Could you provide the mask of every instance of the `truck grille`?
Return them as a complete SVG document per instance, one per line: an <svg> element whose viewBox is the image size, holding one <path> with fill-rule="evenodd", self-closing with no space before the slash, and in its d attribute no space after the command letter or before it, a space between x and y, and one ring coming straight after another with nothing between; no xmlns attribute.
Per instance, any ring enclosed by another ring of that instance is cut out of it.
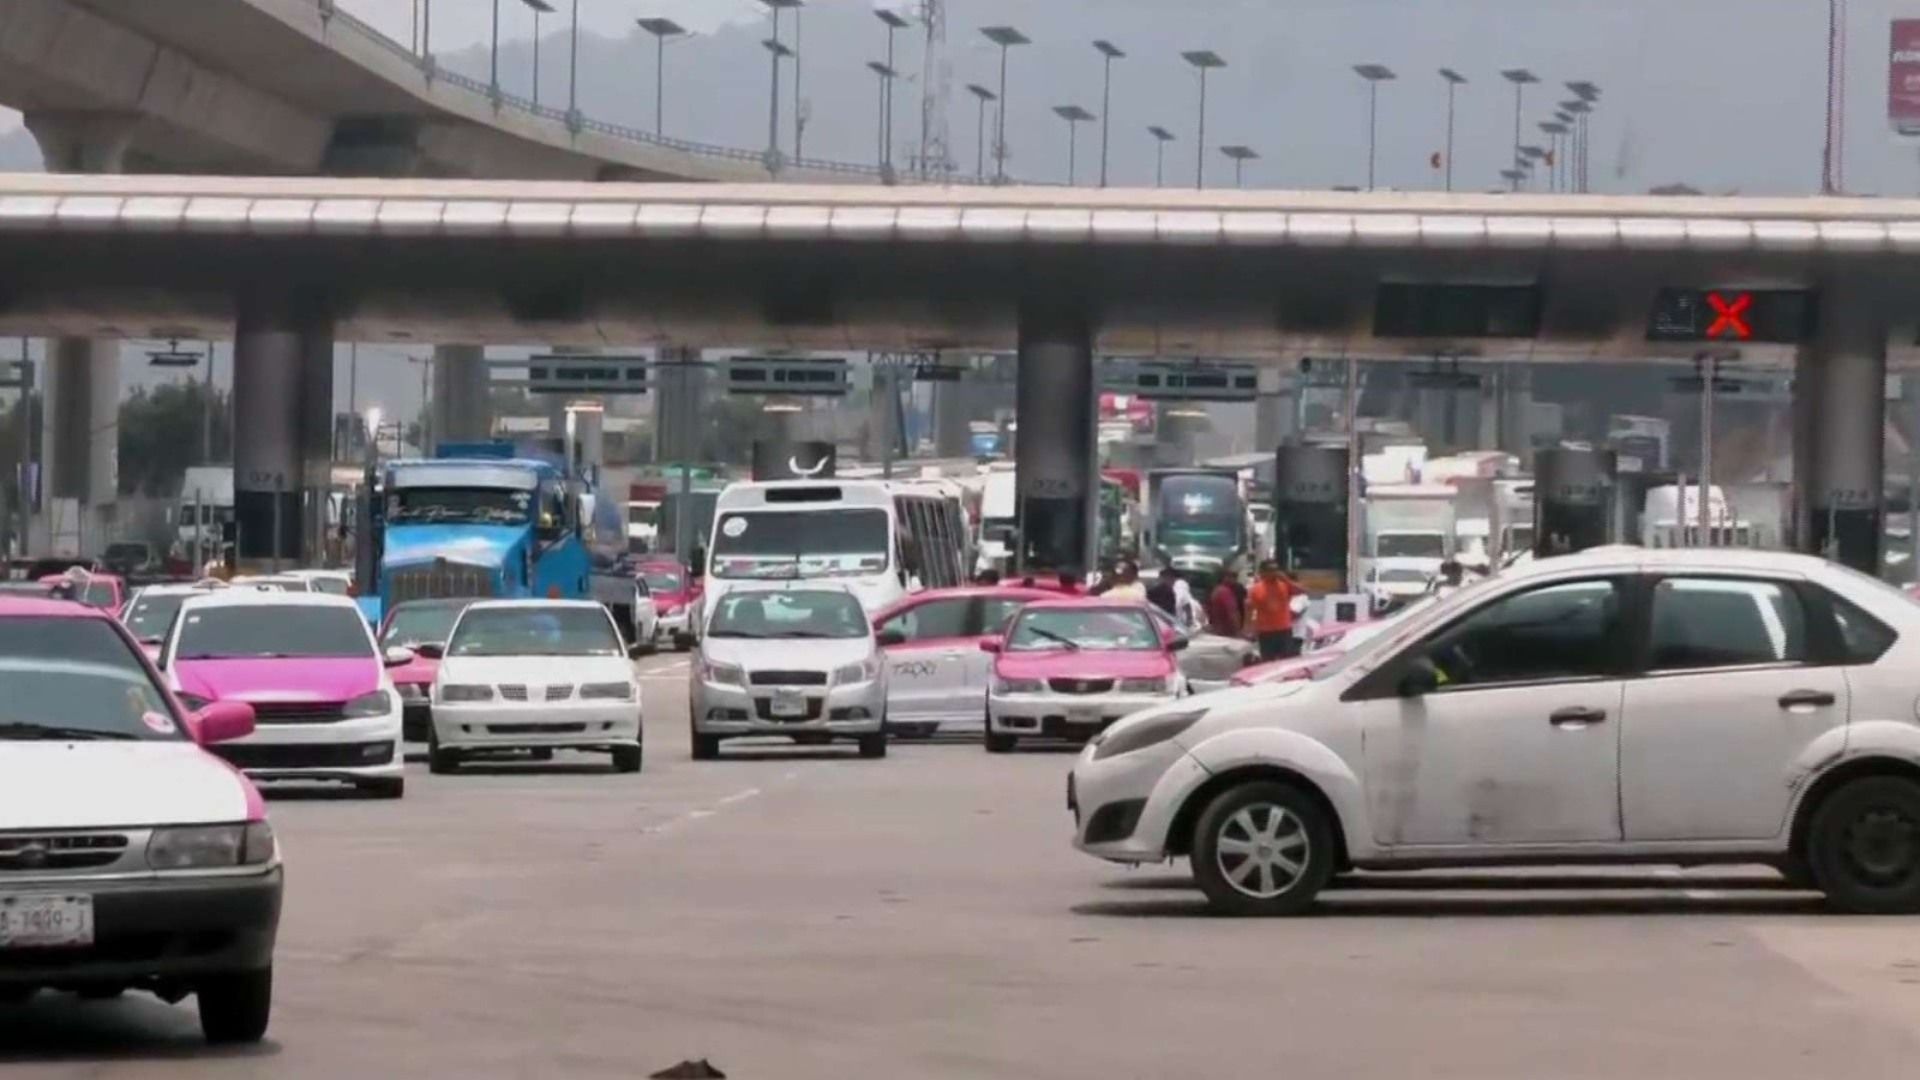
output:
<svg viewBox="0 0 1920 1080"><path fill-rule="evenodd" d="M387 575L389 597L385 600L388 606L413 600L452 598L487 598L495 595L493 575L487 568L440 560L434 563L392 570Z"/></svg>
<svg viewBox="0 0 1920 1080"><path fill-rule="evenodd" d="M128 837L123 834L61 834L0 835L0 873L80 869L105 866L116 862L128 848Z"/></svg>

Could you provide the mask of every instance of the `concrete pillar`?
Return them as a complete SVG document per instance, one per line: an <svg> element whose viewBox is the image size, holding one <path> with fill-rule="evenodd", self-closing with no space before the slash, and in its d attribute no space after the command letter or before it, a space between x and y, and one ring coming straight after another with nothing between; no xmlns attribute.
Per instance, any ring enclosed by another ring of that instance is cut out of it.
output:
<svg viewBox="0 0 1920 1080"><path fill-rule="evenodd" d="M242 301L234 345L234 462L235 512L239 535L239 557L258 565L276 560L289 565L313 560L315 496L326 491L332 416L332 321L287 303L249 298Z"/></svg>
<svg viewBox="0 0 1920 1080"><path fill-rule="evenodd" d="M120 392L118 341L65 338L51 342L43 379L46 415L41 452L45 493L36 544L41 550L64 554L97 553L109 539L117 493L117 453ZM48 172L113 174L122 172L136 126L135 118L113 113L32 112L24 120L39 146Z"/></svg>
<svg viewBox="0 0 1920 1080"><path fill-rule="evenodd" d="M707 380L705 370L690 363L699 359L699 349L663 348L659 353L660 364L656 369L654 408L655 461L662 463L695 462L703 459L704 412Z"/></svg>
<svg viewBox="0 0 1920 1080"><path fill-rule="evenodd" d="M902 417L901 402L904 390L903 383L912 377L904 368L875 361L870 368L871 381L869 419L864 453L870 462L898 461L905 456L900 446Z"/></svg>
<svg viewBox="0 0 1920 1080"><path fill-rule="evenodd" d="M932 384L932 438L935 456L939 458L959 458L972 456L971 422L986 416L977 416L979 396L974 378L975 372L963 369L960 380ZM958 366L966 363L967 358L964 354L942 353L940 363Z"/></svg>
<svg viewBox="0 0 1920 1080"><path fill-rule="evenodd" d="M1289 370L1277 367L1262 367L1257 373L1255 416L1255 446L1261 451L1270 451L1292 439L1295 434L1297 413L1295 391L1297 377Z"/></svg>
<svg viewBox="0 0 1920 1080"><path fill-rule="evenodd" d="M1099 486L1097 468L1097 401L1091 330L1084 317L1071 311L1031 309L1021 312L1016 383L1016 470L1022 549L1025 569L1040 571L1071 570L1084 573L1093 567L1096 554Z"/></svg>
<svg viewBox="0 0 1920 1080"><path fill-rule="evenodd" d="M429 428L439 442L476 442L488 440L493 435L488 371L484 347L472 345L437 345L432 362L432 386L429 409Z"/></svg>
<svg viewBox="0 0 1920 1080"><path fill-rule="evenodd" d="M1884 309L1870 290L1859 283L1827 284L1821 294L1820 332L1814 345L1800 350L1795 379L1796 534L1801 550L1825 556L1868 574L1879 573L1883 529L1886 350L1888 330Z"/></svg>
<svg viewBox="0 0 1920 1080"><path fill-rule="evenodd" d="M576 407L568 409L571 425L569 457L579 474L597 478L605 463L604 423L605 415L604 407Z"/></svg>

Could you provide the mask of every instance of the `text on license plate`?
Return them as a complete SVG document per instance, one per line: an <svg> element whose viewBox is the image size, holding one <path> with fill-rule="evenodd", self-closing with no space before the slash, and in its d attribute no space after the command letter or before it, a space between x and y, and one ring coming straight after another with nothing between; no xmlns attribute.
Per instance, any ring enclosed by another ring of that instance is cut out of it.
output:
<svg viewBox="0 0 1920 1080"><path fill-rule="evenodd" d="M773 716L784 718L805 716L807 705L805 698L800 696L793 696L777 695L771 700L770 711Z"/></svg>
<svg viewBox="0 0 1920 1080"><path fill-rule="evenodd" d="M25 894L21 895L0 895L0 949L91 945L94 940L93 898L86 895Z"/></svg>
<svg viewBox="0 0 1920 1080"><path fill-rule="evenodd" d="M1075 708L1069 710L1066 718L1068 723L1077 725L1088 724L1098 724L1102 718L1100 710L1096 708Z"/></svg>

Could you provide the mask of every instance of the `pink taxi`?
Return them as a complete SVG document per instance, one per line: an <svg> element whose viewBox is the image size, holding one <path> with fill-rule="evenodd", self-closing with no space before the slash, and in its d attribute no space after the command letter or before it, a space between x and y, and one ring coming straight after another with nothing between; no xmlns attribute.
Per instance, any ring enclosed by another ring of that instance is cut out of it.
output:
<svg viewBox="0 0 1920 1080"><path fill-rule="evenodd" d="M889 669L887 715L889 731L909 738L942 732L979 731L984 721L986 698L993 657L980 649L981 640L1002 633L1012 615L1033 600L1059 599L1059 592L1014 586L970 586L918 592L882 610L872 621Z"/></svg>
<svg viewBox="0 0 1920 1080"><path fill-rule="evenodd" d="M1157 706L1188 692L1174 654L1187 645L1184 639L1166 635L1143 603L1090 598L1038 600L1024 605L1007 626L1005 635L983 639L980 648L994 655L987 705L985 744L988 752L1003 753L1014 749L1020 739L1038 737L1086 740L1129 713Z"/></svg>
<svg viewBox="0 0 1920 1080"><path fill-rule="evenodd" d="M685 566L675 559L652 558L639 561L634 572L645 584L654 602L657 615L655 639L672 644L675 649L683 651L691 646L692 640L689 623L690 612L702 595L703 590L699 579L690 576Z"/></svg>

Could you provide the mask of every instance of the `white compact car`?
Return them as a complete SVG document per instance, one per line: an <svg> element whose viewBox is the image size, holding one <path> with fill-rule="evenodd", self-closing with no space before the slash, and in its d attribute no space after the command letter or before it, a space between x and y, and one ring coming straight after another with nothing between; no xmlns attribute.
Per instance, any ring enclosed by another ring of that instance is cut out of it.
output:
<svg viewBox="0 0 1920 1080"><path fill-rule="evenodd" d="M1184 854L1213 906L1237 914L1300 912L1336 872L1515 862L1771 863L1847 912L1920 912L1920 604L1872 578L1808 556L1743 551L1606 549L1519 566L1432 603L1309 679L1248 687L1151 710L1116 724L1082 753L1068 783L1079 849L1116 862L1144 863Z"/></svg>
<svg viewBox="0 0 1920 1080"><path fill-rule="evenodd" d="M607 608L595 601L514 600L474 602L463 610L448 639L433 686L429 746L430 770L447 774L474 752L565 749L608 752L617 772L638 772L642 766L642 705L629 654Z"/></svg>
<svg viewBox="0 0 1920 1080"><path fill-rule="evenodd" d="M253 1042L264 1036L271 1012L273 957L282 897L282 861L259 794L250 782L201 747L245 736L253 725L251 708L221 701L189 714L167 693L129 635L102 613L66 602L0 600L0 893L0 1007L49 988L104 998L129 989L148 990L170 1003L195 994L203 1031L212 1042Z"/></svg>
<svg viewBox="0 0 1920 1080"><path fill-rule="evenodd" d="M855 594L841 585L815 582L772 583L744 582L711 600L690 675L693 755L698 761L717 757L722 739L744 736L779 735L803 744L849 739L857 742L861 757L883 758L887 751L886 716L887 676L871 625Z"/></svg>
<svg viewBox="0 0 1920 1080"><path fill-rule="evenodd" d="M405 785L402 751L403 706L388 669L411 663L415 655L408 649L379 650L367 623L352 598L319 593L230 588L188 598L174 620L159 660L176 692L193 709L214 701L241 701L253 706L259 725L252 736L221 745L216 752L257 779L344 782L378 798L402 798Z"/></svg>

